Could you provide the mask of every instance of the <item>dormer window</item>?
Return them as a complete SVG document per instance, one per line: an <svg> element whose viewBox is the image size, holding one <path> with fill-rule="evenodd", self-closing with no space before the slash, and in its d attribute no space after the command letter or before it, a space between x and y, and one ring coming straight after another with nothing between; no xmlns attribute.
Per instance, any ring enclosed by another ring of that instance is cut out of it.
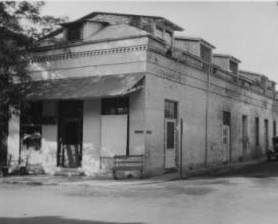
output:
<svg viewBox="0 0 278 224"><path fill-rule="evenodd" d="M229 68L232 73L237 74L238 72L238 64L235 62L230 60Z"/></svg>
<svg viewBox="0 0 278 224"><path fill-rule="evenodd" d="M209 48L203 45L201 45L200 48L200 56L203 61L210 63L211 61L212 50Z"/></svg>
<svg viewBox="0 0 278 224"><path fill-rule="evenodd" d="M161 38L159 39L163 40L163 29L159 27L156 27L156 34L155 32L156 37Z"/></svg>
<svg viewBox="0 0 278 224"><path fill-rule="evenodd" d="M67 40L70 41L78 41L82 39L82 26L79 24L75 24L77 25L69 26L67 29Z"/></svg>

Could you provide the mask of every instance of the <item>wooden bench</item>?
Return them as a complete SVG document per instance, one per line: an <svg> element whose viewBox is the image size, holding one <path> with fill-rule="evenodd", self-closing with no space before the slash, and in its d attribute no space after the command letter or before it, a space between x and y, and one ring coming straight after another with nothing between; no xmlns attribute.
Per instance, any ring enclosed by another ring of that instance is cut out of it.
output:
<svg viewBox="0 0 278 224"><path fill-rule="evenodd" d="M117 171L139 171L140 173L140 178L144 177L143 176L144 164L144 156L142 155L133 155L127 156L119 155L115 155L113 159L114 159L113 166L113 175L114 179L118 179L117 176Z"/></svg>

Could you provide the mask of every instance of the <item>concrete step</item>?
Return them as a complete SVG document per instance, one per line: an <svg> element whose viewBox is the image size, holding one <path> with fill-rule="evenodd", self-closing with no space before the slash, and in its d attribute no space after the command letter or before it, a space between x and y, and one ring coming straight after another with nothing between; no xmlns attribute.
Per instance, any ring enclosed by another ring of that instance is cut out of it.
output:
<svg viewBox="0 0 278 224"><path fill-rule="evenodd" d="M80 169L74 168L59 168L59 169L55 171L54 176L67 176L65 177L74 176L83 176L84 174L84 172L79 170Z"/></svg>

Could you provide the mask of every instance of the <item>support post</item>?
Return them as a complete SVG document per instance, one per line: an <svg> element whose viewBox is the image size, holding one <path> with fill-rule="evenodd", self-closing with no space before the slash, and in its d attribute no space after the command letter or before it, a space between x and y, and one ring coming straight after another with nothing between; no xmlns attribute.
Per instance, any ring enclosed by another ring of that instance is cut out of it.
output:
<svg viewBox="0 0 278 224"><path fill-rule="evenodd" d="M180 160L180 164L179 171L181 180L183 178L183 174L182 169L183 171L183 164L182 162L183 158L182 160L183 152L182 154L183 148L183 120L181 117L180 122L180 156L179 154Z"/></svg>
<svg viewBox="0 0 278 224"><path fill-rule="evenodd" d="M212 70L211 64L207 63L208 67L207 76L207 88L206 97L205 120L205 167L209 166L208 165L208 122L209 106L209 99L210 83L210 78L211 68Z"/></svg>

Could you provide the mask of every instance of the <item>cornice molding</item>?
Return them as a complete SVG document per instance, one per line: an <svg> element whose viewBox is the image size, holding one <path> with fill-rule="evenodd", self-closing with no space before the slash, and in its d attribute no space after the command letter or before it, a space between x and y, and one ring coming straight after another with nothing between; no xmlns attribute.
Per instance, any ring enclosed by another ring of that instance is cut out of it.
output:
<svg viewBox="0 0 278 224"><path fill-rule="evenodd" d="M58 54L49 55L37 56L32 57L31 62L32 63L42 63L50 61L66 60L70 59L74 59L78 58L95 56L102 55L116 54L123 53L128 53L136 51L146 51L147 49L147 44L143 44L145 45L138 45L123 47L112 48L106 49L93 50L87 51L73 52L69 52Z"/></svg>

